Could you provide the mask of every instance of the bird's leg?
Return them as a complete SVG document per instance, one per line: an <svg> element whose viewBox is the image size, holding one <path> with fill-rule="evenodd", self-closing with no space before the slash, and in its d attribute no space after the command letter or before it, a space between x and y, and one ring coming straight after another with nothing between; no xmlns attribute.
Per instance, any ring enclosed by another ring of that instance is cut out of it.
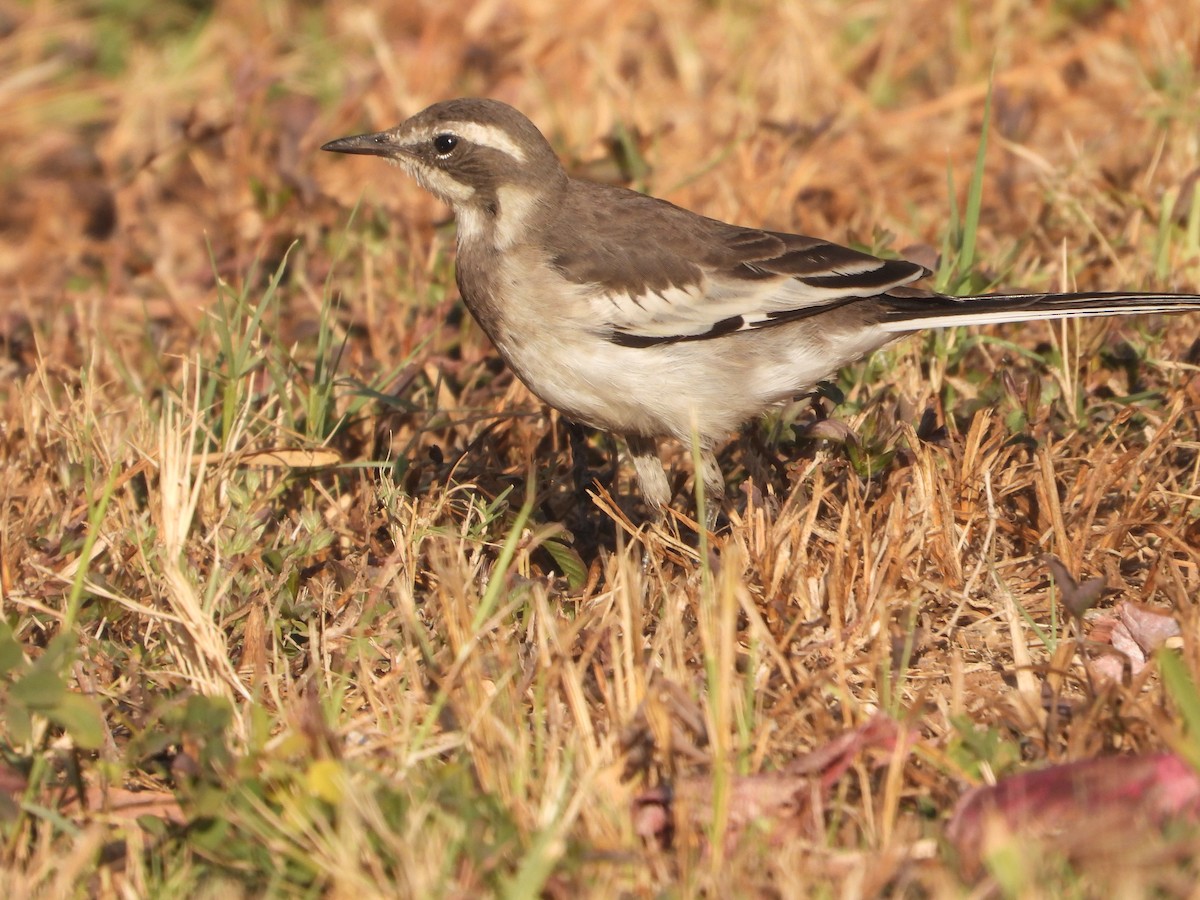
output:
<svg viewBox="0 0 1200 900"><path fill-rule="evenodd" d="M715 527L719 516L722 510L725 494L725 480L713 450L706 448L700 451L700 477L704 486L706 526L712 531Z"/></svg>
<svg viewBox="0 0 1200 900"><path fill-rule="evenodd" d="M666 473L658 454L657 443L654 439L636 435L627 435L626 442L637 476L641 492L645 501L657 518L661 518L671 498L671 492Z"/></svg>
<svg viewBox="0 0 1200 900"><path fill-rule="evenodd" d="M584 427L576 423L568 421L566 425L568 437L572 453L572 475L575 495L579 498L584 498L591 483L591 472L588 462L588 456L587 433Z"/></svg>

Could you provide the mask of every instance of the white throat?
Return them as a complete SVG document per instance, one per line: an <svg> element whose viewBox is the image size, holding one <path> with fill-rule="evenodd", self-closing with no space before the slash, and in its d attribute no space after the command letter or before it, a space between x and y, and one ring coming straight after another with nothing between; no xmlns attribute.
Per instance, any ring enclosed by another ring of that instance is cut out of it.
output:
<svg viewBox="0 0 1200 900"><path fill-rule="evenodd" d="M526 187L506 186L498 189L499 212L495 221L495 244L498 249L509 250L524 239L536 214L539 198L536 192Z"/></svg>
<svg viewBox="0 0 1200 900"><path fill-rule="evenodd" d="M467 243L484 240L500 251L509 251L526 240L537 213L539 193L524 187L507 186L497 189L498 212L494 217L485 212L477 202L454 204L459 240Z"/></svg>

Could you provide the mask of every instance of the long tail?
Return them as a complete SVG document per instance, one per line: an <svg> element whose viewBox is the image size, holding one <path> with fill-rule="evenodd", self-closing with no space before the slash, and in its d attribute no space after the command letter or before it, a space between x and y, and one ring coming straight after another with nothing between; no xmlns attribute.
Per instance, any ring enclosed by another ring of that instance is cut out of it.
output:
<svg viewBox="0 0 1200 900"><path fill-rule="evenodd" d="M958 297L936 294L908 294L897 291L883 296L888 308L879 324L886 330L899 333L939 327L1104 316L1200 311L1200 294L1144 293L1139 292L998 294Z"/></svg>

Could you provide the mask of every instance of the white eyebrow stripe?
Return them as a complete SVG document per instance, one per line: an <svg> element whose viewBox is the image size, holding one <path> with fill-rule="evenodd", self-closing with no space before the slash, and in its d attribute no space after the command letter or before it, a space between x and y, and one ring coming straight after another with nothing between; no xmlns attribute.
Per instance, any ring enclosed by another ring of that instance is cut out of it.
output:
<svg viewBox="0 0 1200 900"><path fill-rule="evenodd" d="M520 163L528 161L525 152L505 131L497 127L476 122L465 121L449 123L438 129L438 133L453 133L473 143L505 153Z"/></svg>

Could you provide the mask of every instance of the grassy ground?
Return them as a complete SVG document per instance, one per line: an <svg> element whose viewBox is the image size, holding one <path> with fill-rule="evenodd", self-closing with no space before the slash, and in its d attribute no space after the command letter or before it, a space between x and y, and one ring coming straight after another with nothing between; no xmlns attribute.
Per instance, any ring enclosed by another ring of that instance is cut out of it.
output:
<svg viewBox="0 0 1200 900"><path fill-rule="evenodd" d="M437 98L486 93L526 110L578 173L627 182L711 215L941 260L940 281L951 288L1200 288L1200 21L1190 0L970 3L577 1L564 13L538 2L339 3L0 2L0 579L4 619L0 632L0 831L4 895L758 895L1189 895L1198 869L1196 829L1077 817L1047 836L996 833L970 851L946 837L953 807L968 788L1064 761L1198 747L1183 727L1200 670L1200 351L1197 316L964 331L910 340L842 373L821 410L854 431L856 444L815 439L804 408L751 428L721 455L736 499L727 528L703 541L686 528L646 528L605 440L589 441L590 495L574 490L567 428L512 379L457 302L446 210L379 161L320 155L325 139L391 125ZM1083 661L1112 655L1089 612L1082 653L1041 556L1052 553L1078 578L1103 577L1102 617L1129 600L1160 610L1181 627L1167 688L1156 664L1118 681L1087 677ZM994 87L976 230L968 201L992 71ZM695 512L686 451L673 448L678 510ZM862 741L835 774L820 760L847 733Z"/></svg>

